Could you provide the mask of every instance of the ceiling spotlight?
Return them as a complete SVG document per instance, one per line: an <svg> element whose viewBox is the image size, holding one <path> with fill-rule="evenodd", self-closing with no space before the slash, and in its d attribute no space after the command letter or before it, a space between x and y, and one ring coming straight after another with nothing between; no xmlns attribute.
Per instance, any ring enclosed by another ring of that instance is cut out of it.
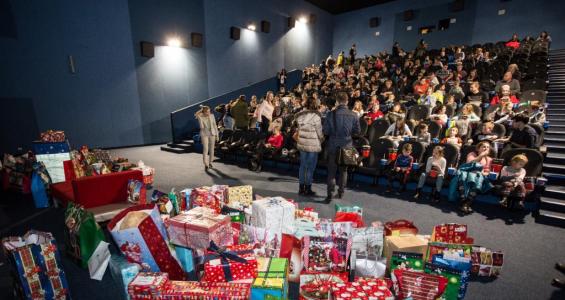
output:
<svg viewBox="0 0 565 300"><path fill-rule="evenodd" d="M182 45L182 43L180 39L176 37L172 38L170 38L167 43L169 47L181 47Z"/></svg>
<svg viewBox="0 0 565 300"><path fill-rule="evenodd" d="M298 19L298 23L299 22L303 24L307 24L308 22L308 21L307 17L303 16L302 16Z"/></svg>
<svg viewBox="0 0 565 300"><path fill-rule="evenodd" d="M256 30L256 26L253 24L249 24L247 27L248 30L254 31Z"/></svg>

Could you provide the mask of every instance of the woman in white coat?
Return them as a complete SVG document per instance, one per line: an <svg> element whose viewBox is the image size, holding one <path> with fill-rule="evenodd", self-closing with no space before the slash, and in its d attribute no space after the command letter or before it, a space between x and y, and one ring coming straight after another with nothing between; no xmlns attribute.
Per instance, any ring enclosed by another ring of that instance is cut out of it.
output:
<svg viewBox="0 0 565 300"><path fill-rule="evenodd" d="M214 115L210 112L210 108L207 106L201 106L201 109L197 112L195 114L196 119L199 121L200 129L200 134L201 140L203 147L203 160L206 172L209 168L213 168L212 163L214 156L214 148L218 135L218 130L216 122Z"/></svg>

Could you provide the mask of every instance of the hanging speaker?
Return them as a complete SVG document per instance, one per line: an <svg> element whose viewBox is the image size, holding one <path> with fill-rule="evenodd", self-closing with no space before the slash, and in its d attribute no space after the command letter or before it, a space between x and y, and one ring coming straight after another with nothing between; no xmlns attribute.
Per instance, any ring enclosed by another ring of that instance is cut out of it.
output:
<svg viewBox="0 0 565 300"><path fill-rule="evenodd" d="M455 0L450 4L450 8L451 12L456 12L464 10L464 0Z"/></svg>
<svg viewBox="0 0 565 300"><path fill-rule="evenodd" d="M404 10L403 17L404 21L410 21L414 19L414 10L406 10L405 12Z"/></svg>
<svg viewBox="0 0 565 300"><path fill-rule="evenodd" d="M373 17L372 19L371 17L369 24L371 28L374 28L379 26L380 24L380 18L378 17Z"/></svg>
<svg viewBox="0 0 565 300"><path fill-rule="evenodd" d="M202 48L203 42L203 36L201 33L197 33L193 32L192 34L191 32L191 43L192 47L198 48Z"/></svg>
<svg viewBox="0 0 565 300"><path fill-rule="evenodd" d="M231 27L230 30L230 38L234 40L239 40L240 38L240 28L236 27Z"/></svg>
<svg viewBox="0 0 565 300"><path fill-rule="evenodd" d="M271 26L270 22L266 21L267 20L262 20L261 23L261 32L268 33L270 32L270 26Z"/></svg>
<svg viewBox="0 0 565 300"><path fill-rule="evenodd" d="M294 28L295 24L295 19L292 17L288 17L287 20L287 26L290 30L290 28Z"/></svg>
<svg viewBox="0 0 565 300"><path fill-rule="evenodd" d="M149 42L143 41L141 41L140 44L141 52L141 56L145 57L150 58L154 57L154 44Z"/></svg>

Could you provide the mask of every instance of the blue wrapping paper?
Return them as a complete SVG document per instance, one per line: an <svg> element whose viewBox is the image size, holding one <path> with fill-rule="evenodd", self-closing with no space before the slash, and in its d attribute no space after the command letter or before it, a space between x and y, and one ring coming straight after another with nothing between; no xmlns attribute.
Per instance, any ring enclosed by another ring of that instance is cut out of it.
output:
<svg viewBox="0 0 565 300"><path fill-rule="evenodd" d="M109 265L112 277L117 283L120 287L121 293L121 299L129 300L128 287L129 283L134 279L141 269L140 265L135 263L131 263L127 261L125 257L120 255L112 255L110 259Z"/></svg>

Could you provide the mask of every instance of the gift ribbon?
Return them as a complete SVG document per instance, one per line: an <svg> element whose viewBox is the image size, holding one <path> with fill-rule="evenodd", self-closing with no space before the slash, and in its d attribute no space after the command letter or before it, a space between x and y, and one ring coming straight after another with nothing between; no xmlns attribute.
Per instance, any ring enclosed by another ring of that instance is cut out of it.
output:
<svg viewBox="0 0 565 300"><path fill-rule="evenodd" d="M254 250L234 251L228 251L225 249L219 247L213 242L215 241L210 241L210 246L206 249L214 253L206 256L206 261L219 258L221 262L222 267L226 281L232 281L233 279L230 268L229 264L229 260L245 264L248 264L248 261L244 258L240 257L238 254L252 253Z"/></svg>

